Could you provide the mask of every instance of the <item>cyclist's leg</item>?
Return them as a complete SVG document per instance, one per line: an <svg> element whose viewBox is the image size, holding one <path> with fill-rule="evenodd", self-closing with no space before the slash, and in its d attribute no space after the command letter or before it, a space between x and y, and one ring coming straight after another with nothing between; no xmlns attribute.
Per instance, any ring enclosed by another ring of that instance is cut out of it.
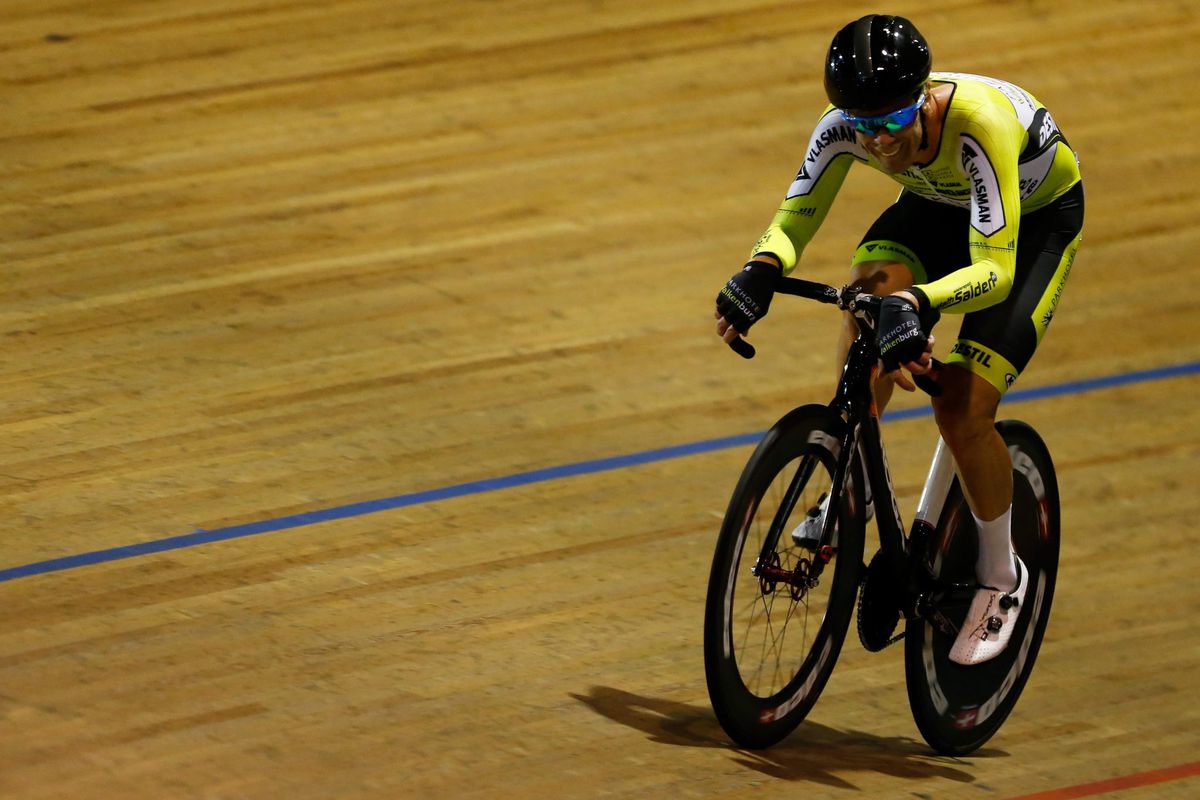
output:
<svg viewBox="0 0 1200 800"><path fill-rule="evenodd" d="M961 664L981 663L1000 654L1011 637L1019 610L1013 611L1023 600L1028 581L1013 549L1010 524L1013 491L1012 462L1005 443L995 427L995 416L1002 393L987 380L956 362L942 370L938 380L943 392L933 402L935 418L942 436L954 457L963 492L976 522L978 546L975 574L979 584L950 653L950 659Z"/></svg>
<svg viewBox="0 0 1200 800"><path fill-rule="evenodd" d="M1008 298L1000 304L966 315L946 363L961 368L942 372L943 395L933 401L935 419L958 465L969 504L978 519L993 520L1011 506L1011 464L1002 438L994 429L996 410L1001 398L1030 361L1053 316L1075 259L1082 220L1082 187L1077 188L1046 209L1024 217L1019 235L1017 274Z"/></svg>
<svg viewBox="0 0 1200 800"><path fill-rule="evenodd" d="M942 436L954 457L969 505L978 519L994 520L1005 512L1011 504L1012 490L1011 464L1005 444L995 428L995 420L1001 394L989 381L968 369L948 369L942 371L938 378L943 393L932 400L935 418ZM951 362L951 366L960 367L961 363Z"/></svg>
<svg viewBox="0 0 1200 800"><path fill-rule="evenodd" d="M935 419L957 463L962 485L979 530L979 560L975 566L982 588L977 592L950 656L953 661L968 664L989 660L1004 650L1013 631L1027 582L1026 570L1013 553L1009 523L1012 500L1012 463L1003 439L993 426L999 400L1025 368L1044 335L1056 309L1072 267L1080 239L1083 213L1083 198L1081 185L1047 208L1023 218L1019 235L1017 276L1009 296L1003 303L967 315L947 362L958 369L945 369L942 377L943 395L934 401ZM1016 603L1004 600L1010 594Z"/></svg>

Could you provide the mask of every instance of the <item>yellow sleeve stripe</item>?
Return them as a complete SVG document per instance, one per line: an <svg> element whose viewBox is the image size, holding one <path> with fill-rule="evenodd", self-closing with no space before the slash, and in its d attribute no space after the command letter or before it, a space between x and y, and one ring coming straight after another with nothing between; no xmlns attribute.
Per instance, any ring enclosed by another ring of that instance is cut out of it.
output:
<svg viewBox="0 0 1200 800"><path fill-rule="evenodd" d="M754 246L751 256L767 253L773 254L779 259L783 267L783 272L786 276L794 269L798 260L798 254L791 238L778 226L772 225L762 235Z"/></svg>

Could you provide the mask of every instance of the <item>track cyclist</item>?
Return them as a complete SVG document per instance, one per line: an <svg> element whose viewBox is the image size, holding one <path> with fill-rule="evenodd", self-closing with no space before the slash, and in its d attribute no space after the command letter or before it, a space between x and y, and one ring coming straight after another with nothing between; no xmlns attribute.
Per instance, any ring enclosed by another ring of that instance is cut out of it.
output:
<svg viewBox="0 0 1200 800"><path fill-rule="evenodd" d="M756 243L749 262L730 279L717 297L717 332L731 348L768 311L778 276L790 273L826 215L851 165L857 160L887 175L902 186L899 196L868 229L852 259L851 283L862 291L885 296L877 333L883 368L875 387L877 407L882 410L896 385L911 392L915 387L910 375L929 374L934 340L929 332L942 313L964 314L960 332L938 377L942 393L932 401L936 423L954 458L979 534L975 596L949 657L962 665L994 659L1008 644L1028 585L1028 573L1012 547L1010 529L1013 489L1011 457L994 425L999 401L1027 365L1052 319L1075 258L1083 222L1084 198L1077 158L1046 108L1024 89L1001 80L968 74L932 72L931 49L913 24L903 17L871 14L848 24L834 36L825 64L825 88L830 103L818 121L801 167L774 219ZM842 363L857 330L855 319L847 314L836 363ZM825 507L810 510L809 525L818 532ZM807 534L803 522L792 536L803 546Z"/></svg>

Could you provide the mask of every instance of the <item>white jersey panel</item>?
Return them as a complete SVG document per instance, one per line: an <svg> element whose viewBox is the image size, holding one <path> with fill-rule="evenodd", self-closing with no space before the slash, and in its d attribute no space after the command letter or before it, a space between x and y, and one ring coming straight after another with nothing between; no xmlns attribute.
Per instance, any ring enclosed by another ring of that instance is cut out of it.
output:
<svg viewBox="0 0 1200 800"><path fill-rule="evenodd" d="M830 163L838 156L847 153L861 161L866 161L868 157L867 151L858 143L853 126L845 121L840 111L831 108L820 120L810 139L807 154L796 176L787 193L787 199L805 196L811 193Z"/></svg>
<svg viewBox="0 0 1200 800"><path fill-rule="evenodd" d="M930 79L935 80L942 78L957 80L967 80L977 82L997 90L1007 98L1015 110L1018 120L1023 127L1028 128L1032 123L1038 107L1032 95L1014 84L988 77L965 73L947 73L933 73Z"/></svg>

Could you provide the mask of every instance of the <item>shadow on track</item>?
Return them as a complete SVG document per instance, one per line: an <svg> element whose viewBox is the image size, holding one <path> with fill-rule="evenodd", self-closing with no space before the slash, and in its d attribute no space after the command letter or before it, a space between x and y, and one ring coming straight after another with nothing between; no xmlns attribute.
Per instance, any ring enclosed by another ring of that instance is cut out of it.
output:
<svg viewBox="0 0 1200 800"><path fill-rule="evenodd" d="M651 741L676 746L711 748L729 751L737 763L779 779L810 782L850 789L859 788L841 776L855 772L879 773L902 779L938 778L970 784L976 779L972 773L958 767L965 762L935 754L923 742L903 737L880 737L856 731L842 731L807 720L784 741L768 750L747 750L738 748L730 743L709 708L639 695L611 687L594 686L586 693L569 695L600 715L646 734ZM979 751L973 757L1008 756L1005 752L992 748Z"/></svg>

